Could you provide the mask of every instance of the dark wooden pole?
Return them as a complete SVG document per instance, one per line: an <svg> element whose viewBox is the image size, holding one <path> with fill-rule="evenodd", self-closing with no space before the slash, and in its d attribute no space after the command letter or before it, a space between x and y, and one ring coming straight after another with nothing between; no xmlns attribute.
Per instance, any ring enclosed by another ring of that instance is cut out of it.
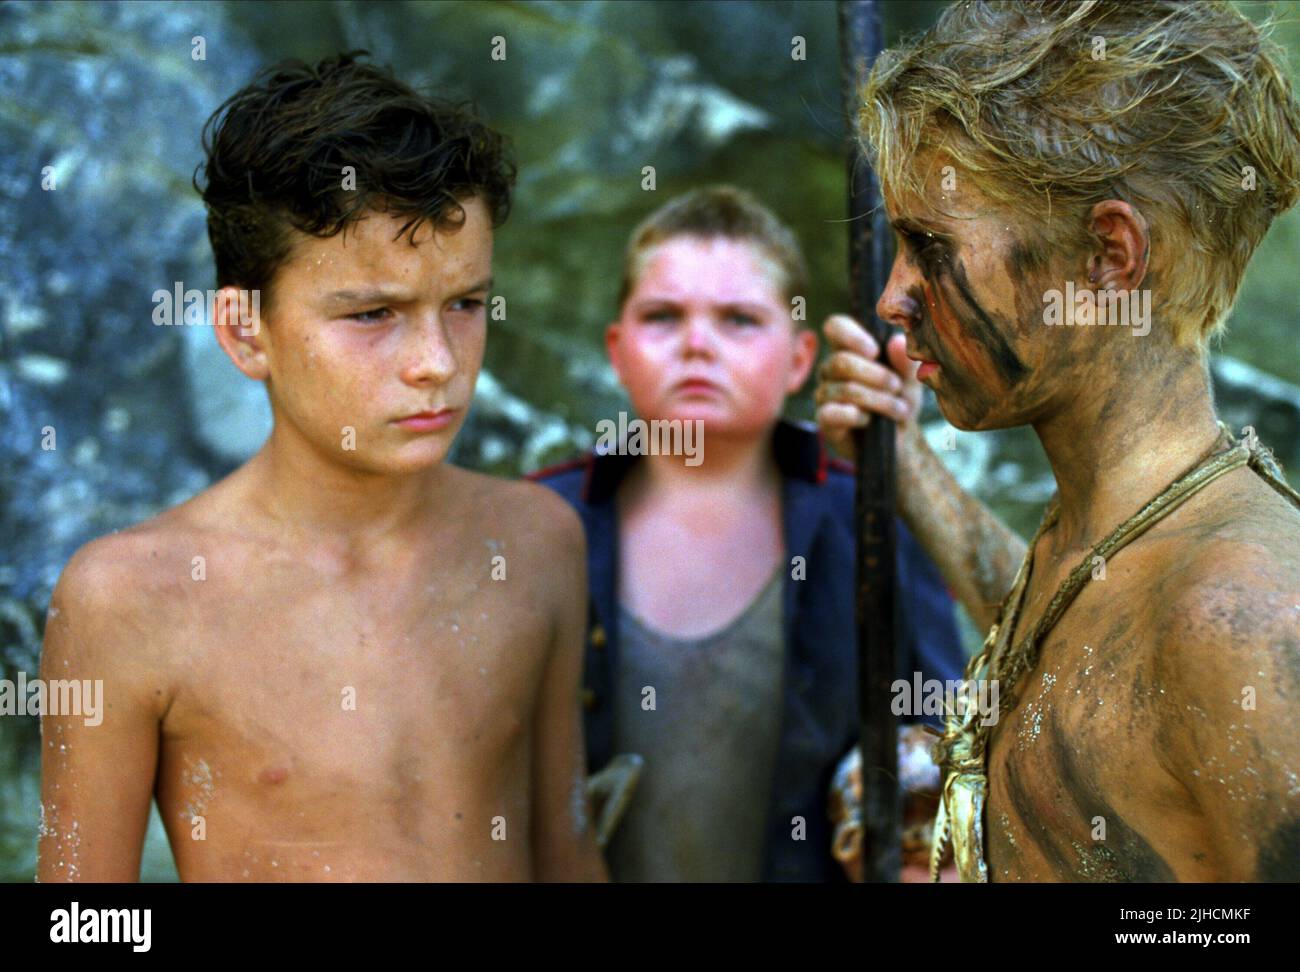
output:
<svg viewBox="0 0 1300 972"><path fill-rule="evenodd" d="M895 629L895 423L876 415L866 429L854 432L857 460L855 518L858 537L856 571L856 612L862 764L863 878L869 882L897 882L901 863L901 797L898 786L897 725L891 711L891 685L898 673ZM850 127L849 176L849 224L850 308L852 316L867 327L883 351L889 335L889 326L875 316L874 307L886 281L886 232L877 179L858 149L856 129L858 87L882 47L881 15L875 0L838 0L842 87Z"/></svg>

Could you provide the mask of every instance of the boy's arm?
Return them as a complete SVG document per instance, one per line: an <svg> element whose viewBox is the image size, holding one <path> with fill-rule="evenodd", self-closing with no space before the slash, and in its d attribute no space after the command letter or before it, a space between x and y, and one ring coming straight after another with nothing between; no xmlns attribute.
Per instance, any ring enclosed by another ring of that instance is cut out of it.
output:
<svg viewBox="0 0 1300 972"><path fill-rule="evenodd" d="M998 608L1013 584L1017 570L1026 553L1027 543L1004 523L984 503L965 491L930 448L917 428L903 434L909 440L898 452L898 492L901 514L979 630L986 632L996 620Z"/></svg>
<svg viewBox="0 0 1300 972"><path fill-rule="evenodd" d="M42 715L41 825L39 835L37 876L40 881L136 882L155 779L161 711L166 693L154 683L158 673L139 670L137 649L146 633L131 616L128 571L105 563L92 544L78 552L65 570L51 598L39 673L48 693L44 713L51 712L50 696L61 696L60 702L80 696L79 712Z"/></svg>
<svg viewBox="0 0 1300 972"><path fill-rule="evenodd" d="M907 528L900 524L897 531L898 589L903 656L899 677L911 680L913 672L921 672L924 679L935 679L945 682L963 677L968 657L959 633L953 599L939 570ZM913 712L913 720L941 727L943 722L939 716Z"/></svg>
<svg viewBox="0 0 1300 972"><path fill-rule="evenodd" d="M1162 634L1157 646L1157 668L1164 693L1159 738L1166 762L1204 815L1208 846L1218 855L1218 881L1300 882L1300 790L1296 774L1300 765L1300 721L1294 703L1300 687L1300 640L1296 620L1300 577L1279 582L1279 567L1266 556L1237 556L1222 549L1204 558L1200 582L1191 579L1168 599L1156 626Z"/></svg>
<svg viewBox="0 0 1300 972"><path fill-rule="evenodd" d="M532 839L535 881L608 882L608 875L596 841L586 794L586 757L580 706L580 691L584 651L587 592L584 533L579 519L562 499L547 494L547 515L556 525L550 533L555 549L547 551L557 608L557 619L539 691L534 728Z"/></svg>
<svg viewBox="0 0 1300 972"><path fill-rule="evenodd" d="M1028 545L984 504L964 491L926 443L915 420L920 408L921 386L914 378L918 365L906 357L904 336L894 335L887 348L891 368L878 361L879 346L859 323L843 315L833 315L823 328L832 352L819 368L816 394L818 424L827 440L843 453L852 457L851 429L865 426L873 413L899 421L897 494L900 514L977 625L985 631L995 622L998 606L1010 588Z"/></svg>

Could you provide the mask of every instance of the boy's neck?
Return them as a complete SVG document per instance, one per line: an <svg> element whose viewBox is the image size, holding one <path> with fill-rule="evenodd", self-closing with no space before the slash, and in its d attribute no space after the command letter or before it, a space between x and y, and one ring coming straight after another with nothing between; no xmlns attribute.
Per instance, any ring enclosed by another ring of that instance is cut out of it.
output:
<svg viewBox="0 0 1300 972"><path fill-rule="evenodd" d="M291 535L352 543L380 539L414 525L427 509L442 472L441 465L409 475L386 475L356 470L323 454L300 436L277 422L266 444L248 464L256 484L254 496L263 512Z"/></svg>
<svg viewBox="0 0 1300 972"><path fill-rule="evenodd" d="M645 455L642 460L644 482L655 494L688 496L694 493L709 493L716 500L720 487L742 496L769 491L779 482L779 471L772 448L772 432L770 428L758 437L735 437L712 434L705 430L702 460L698 465L688 466L683 455Z"/></svg>
<svg viewBox="0 0 1300 972"><path fill-rule="evenodd" d="M1058 554L1092 547L1201 458L1212 445L1218 433L1206 364L1195 351L1172 351L1157 358L1134 355L1123 365L1109 372L1106 384L1088 391L1033 425L1056 478L1060 499L1060 518L1049 543Z"/></svg>

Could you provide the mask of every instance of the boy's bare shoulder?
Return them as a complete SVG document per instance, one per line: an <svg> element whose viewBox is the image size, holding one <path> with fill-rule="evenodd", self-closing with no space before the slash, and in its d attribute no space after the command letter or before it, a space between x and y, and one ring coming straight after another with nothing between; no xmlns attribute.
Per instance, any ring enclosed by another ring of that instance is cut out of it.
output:
<svg viewBox="0 0 1300 972"><path fill-rule="evenodd" d="M187 512L178 506L148 520L89 541L74 553L62 572L51 599L51 618L66 617L84 628L101 629L105 636L114 631L121 632L123 642L137 643L140 634L150 628L169 623L171 608L179 606L193 591L195 578L204 574L197 536L203 531Z"/></svg>
<svg viewBox="0 0 1300 972"><path fill-rule="evenodd" d="M1300 829L1300 802L1295 798L1294 767L1300 764L1300 572L1300 513L1256 478L1261 493L1244 481L1241 488L1223 491L1200 509L1199 521L1188 526L1196 536L1180 538L1180 552L1142 594L1150 606L1150 639L1162 718L1158 747L1168 766L1203 808L1213 835L1230 835L1226 880L1296 880L1295 845Z"/></svg>
<svg viewBox="0 0 1300 972"><path fill-rule="evenodd" d="M1246 685L1265 680L1258 673L1268 671L1268 690L1294 702L1300 699L1300 512L1252 473L1242 470L1235 489L1225 490L1200 507L1199 515L1186 526L1177 556L1167 561L1150 587L1151 622L1161 644L1160 666L1176 677L1172 684L1186 684L1194 692L1211 685Z"/></svg>
<svg viewBox="0 0 1300 972"><path fill-rule="evenodd" d="M583 527L577 514L563 498L547 487L525 480L511 480L457 468L457 474L464 477L464 487L475 495L478 514L507 531L522 545L543 550L583 553Z"/></svg>

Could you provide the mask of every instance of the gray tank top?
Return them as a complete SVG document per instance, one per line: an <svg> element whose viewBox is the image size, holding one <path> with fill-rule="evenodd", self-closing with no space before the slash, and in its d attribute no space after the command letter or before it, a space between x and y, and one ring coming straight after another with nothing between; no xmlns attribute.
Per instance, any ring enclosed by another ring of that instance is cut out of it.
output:
<svg viewBox="0 0 1300 972"><path fill-rule="evenodd" d="M609 846L608 859L613 879L620 882L752 882L761 880L765 829L780 731L784 648L782 618L783 562L752 602L727 627L699 639L679 639L656 631L620 606L618 662L614 692L614 751L638 753L645 759L644 770L628 810ZM648 688L654 688L654 709L650 709Z"/></svg>

